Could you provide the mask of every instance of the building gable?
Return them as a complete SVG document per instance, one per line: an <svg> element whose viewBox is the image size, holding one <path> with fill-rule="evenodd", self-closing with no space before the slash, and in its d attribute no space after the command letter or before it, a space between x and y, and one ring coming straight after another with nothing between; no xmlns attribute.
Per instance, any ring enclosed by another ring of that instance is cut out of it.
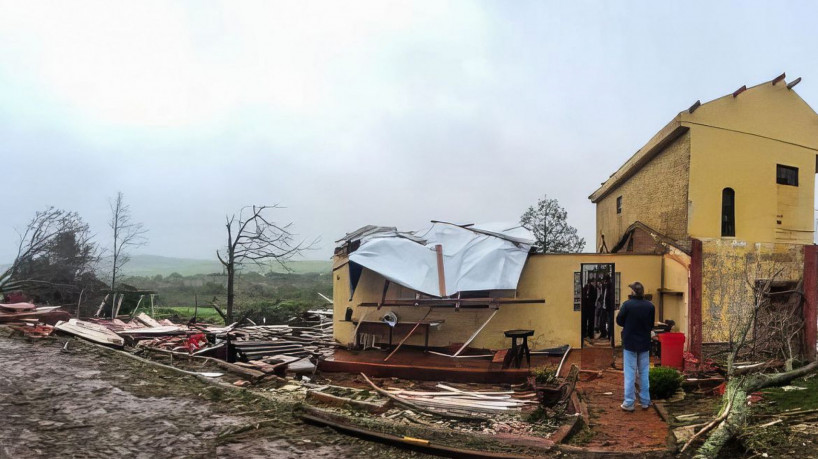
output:
<svg viewBox="0 0 818 459"><path fill-rule="evenodd" d="M692 128L703 127L733 131L780 141L818 150L818 115L793 89L789 89L783 80L774 85L770 82L763 83L745 90L735 95L730 94L701 105L691 113L685 109L679 116L682 125Z"/></svg>

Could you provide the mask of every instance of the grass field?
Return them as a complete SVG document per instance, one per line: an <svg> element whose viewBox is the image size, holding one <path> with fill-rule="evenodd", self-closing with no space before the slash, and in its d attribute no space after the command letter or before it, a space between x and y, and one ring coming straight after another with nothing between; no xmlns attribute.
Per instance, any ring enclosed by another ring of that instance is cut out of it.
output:
<svg viewBox="0 0 818 459"><path fill-rule="evenodd" d="M185 276L218 273L223 271L222 265L215 259L209 260L178 258L150 255L134 255L128 263L124 266L123 270L126 276L151 276L160 275L165 276L175 273ZM292 272L297 274L312 273L328 273L331 269L331 262L320 260L293 260L285 263ZM251 263L244 266L244 271L265 273L270 272L282 273L287 272L279 263L271 263L262 267L257 266Z"/></svg>
<svg viewBox="0 0 818 459"><path fill-rule="evenodd" d="M178 307L166 307L156 308L155 319L171 319L175 317L181 320L188 320L194 317L195 307L182 306ZM224 323L221 317L212 307L200 306L198 309L197 317L199 322L204 322L218 324Z"/></svg>

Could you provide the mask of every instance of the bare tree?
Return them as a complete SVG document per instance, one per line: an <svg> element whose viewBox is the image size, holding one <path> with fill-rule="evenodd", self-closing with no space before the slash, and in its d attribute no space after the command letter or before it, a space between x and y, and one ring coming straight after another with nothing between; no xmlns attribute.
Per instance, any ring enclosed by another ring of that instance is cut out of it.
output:
<svg viewBox="0 0 818 459"><path fill-rule="evenodd" d="M297 242L291 230L292 223L280 225L270 219L270 213L282 207L278 205L267 205L257 206L244 206L237 214L226 217L227 243L223 253L217 250L217 256L227 272L227 302L225 314L226 323L232 322L234 314L234 285L236 272L244 263L251 262L261 266L265 263L276 262L286 269L290 270L283 262L311 248L316 244L317 240L307 243L303 240Z"/></svg>
<svg viewBox="0 0 818 459"><path fill-rule="evenodd" d="M531 205L520 218L520 225L532 232L536 240L535 245L540 253L568 253L581 252L585 246L585 240L577 235L577 229L567 223L567 212L561 207L556 199L550 199L545 196L538 201L536 207Z"/></svg>
<svg viewBox="0 0 818 459"><path fill-rule="evenodd" d="M130 256L127 250L142 246L147 242L145 235L147 232L142 223L133 222L129 204L124 203L124 193L118 192L115 198L111 199L109 202L111 213L109 224L113 234L112 259L111 286L112 291L116 288L117 279L123 266L130 260Z"/></svg>

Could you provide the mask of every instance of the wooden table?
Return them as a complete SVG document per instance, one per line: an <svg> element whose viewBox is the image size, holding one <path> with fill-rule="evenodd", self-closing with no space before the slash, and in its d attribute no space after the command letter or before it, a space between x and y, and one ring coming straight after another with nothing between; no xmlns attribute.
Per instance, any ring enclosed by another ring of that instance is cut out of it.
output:
<svg viewBox="0 0 818 459"><path fill-rule="evenodd" d="M356 346L359 341L358 338L361 333L381 334L386 331L388 332L388 344L391 348L393 339L393 333L398 332L403 336L409 333L418 323L416 322L397 322L393 328L384 322L380 321L364 321L359 324L355 339ZM422 321L418 327L418 330L424 330L424 350L428 350L429 334L431 324L439 324L443 322L442 320L434 320L432 321Z"/></svg>

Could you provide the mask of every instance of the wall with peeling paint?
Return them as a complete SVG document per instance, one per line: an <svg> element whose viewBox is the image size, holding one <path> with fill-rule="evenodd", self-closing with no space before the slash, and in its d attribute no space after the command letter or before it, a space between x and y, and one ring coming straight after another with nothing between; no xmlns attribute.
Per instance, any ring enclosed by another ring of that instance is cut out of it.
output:
<svg viewBox="0 0 818 459"><path fill-rule="evenodd" d="M592 254L538 254L529 256L518 285L516 298L545 299L545 303L501 305L497 315L473 342L472 347L491 349L510 348L510 339L504 337L503 331L511 329L531 329L535 331L534 337L529 339L532 347L537 349L560 346L566 344L577 347L581 346L581 311L574 311L574 273L579 272L583 263L614 263L616 272L620 273L620 302L625 302L629 293L627 285L638 280L644 284L646 292L652 294L656 304L661 293L663 255ZM379 275L365 268L353 297L349 299L349 269L345 259L336 259L334 274L334 337L339 343L347 344L353 342L354 322L361 320L380 320L388 311L393 311L402 322L417 322L427 313L428 307L383 307L379 309L359 304L381 301L385 279ZM460 309L441 308L432 310L427 320L444 320L442 327L430 333L430 345L438 347L454 346L465 341L493 312L489 309ZM414 292L391 283L386 294L387 299L414 298ZM665 289L687 289L678 282L679 276L668 273ZM406 342L411 345L423 345L423 336L419 333ZM344 321L347 306L353 310L353 322ZM403 337L395 336L393 342L397 342ZM672 266L665 273L675 272ZM617 328L616 335L618 343L619 332ZM680 277L686 279L686 273Z"/></svg>

